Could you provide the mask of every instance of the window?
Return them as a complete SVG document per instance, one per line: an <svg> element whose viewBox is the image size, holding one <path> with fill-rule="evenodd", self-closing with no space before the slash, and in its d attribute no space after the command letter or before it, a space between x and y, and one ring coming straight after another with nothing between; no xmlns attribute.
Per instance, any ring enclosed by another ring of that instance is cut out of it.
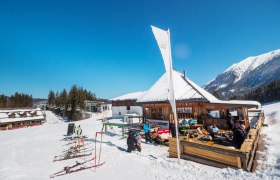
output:
<svg viewBox="0 0 280 180"><path fill-rule="evenodd" d="M192 107L178 107L177 110L178 118L181 118L179 119L184 118L191 118L192 116Z"/></svg>
<svg viewBox="0 0 280 180"><path fill-rule="evenodd" d="M220 118L220 111L218 110L208 110L208 115L212 118Z"/></svg>
<svg viewBox="0 0 280 180"><path fill-rule="evenodd" d="M192 111L192 107L178 107L177 110L178 113L190 113L191 115Z"/></svg>
<svg viewBox="0 0 280 180"><path fill-rule="evenodd" d="M151 118L154 119L163 119L162 108L152 108L151 111Z"/></svg>

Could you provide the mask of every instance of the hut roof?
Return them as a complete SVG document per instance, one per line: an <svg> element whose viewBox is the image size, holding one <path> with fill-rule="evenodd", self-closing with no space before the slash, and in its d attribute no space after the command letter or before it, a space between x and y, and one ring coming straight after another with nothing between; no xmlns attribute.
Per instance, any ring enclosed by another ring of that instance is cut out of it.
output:
<svg viewBox="0 0 280 180"><path fill-rule="evenodd" d="M195 102L207 102L215 104L239 105L243 106L244 105L248 105L254 107L260 107L260 103L256 101L243 101L239 100L225 101L217 99L217 98L196 84L182 74L177 71L173 69L173 80L174 94L176 101ZM169 87L167 79L167 74L165 73L150 89L141 95L137 101L137 102L142 103L155 103L166 102L168 101L168 97Z"/></svg>
<svg viewBox="0 0 280 180"><path fill-rule="evenodd" d="M174 95L176 100L178 101L182 100L189 101L200 101L207 102L218 101L218 99L208 92L202 88L197 85L189 79L182 74L175 70L173 70L173 77ZM168 95L169 87L167 79L167 74L165 73L148 91L139 98L137 102L158 102L167 101L168 99Z"/></svg>
<svg viewBox="0 0 280 180"><path fill-rule="evenodd" d="M129 93L112 99L110 99L114 101L123 100L137 100L140 96L141 98L142 94L146 92L147 91L142 92L139 92Z"/></svg>

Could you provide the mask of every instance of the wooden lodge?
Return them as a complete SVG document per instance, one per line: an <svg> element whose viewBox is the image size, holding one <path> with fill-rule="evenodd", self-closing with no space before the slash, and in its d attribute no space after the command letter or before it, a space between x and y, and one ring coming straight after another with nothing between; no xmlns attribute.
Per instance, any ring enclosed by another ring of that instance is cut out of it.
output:
<svg viewBox="0 0 280 180"><path fill-rule="evenodd" d="M253 167L254 156L256 151L261 127L264 120L263 111L258 109L260 107L260 103L253 101L241 101L237 100L231 101L223 101L218 99L197 85L180 73L173 69L174 92L176 103L178 121L182 121L184 119L190 120L191 119L195 121L196 125L186 130L184 134L180 134L180 154L182 159L190 160L217 167L228 167L241 168L247 171L251 171ZM170 104L168 100L168 91L167 76L165 73L143 96L139 98L137 102L143 105L143 113L146 120L151 124L159 126L163 129L168 130L171 122L173 122L174 118ZM231 133L229 129L227 118L230 114L237 121L245 125L246 129L250 134L251 138L244 141L240 149L236 149L232 146L217 143L211 140L203 140L204 134L199 134L197 131L197 127L202 126L206 129L211 125L215 124L220 130L219 132L227 133ZM177 157L176 138L169 137L169 156L173 158ZM250 124L250 108L256 108L255 112L258 112L258 120ZM190 139L189 135L193 136Z"/></svg>

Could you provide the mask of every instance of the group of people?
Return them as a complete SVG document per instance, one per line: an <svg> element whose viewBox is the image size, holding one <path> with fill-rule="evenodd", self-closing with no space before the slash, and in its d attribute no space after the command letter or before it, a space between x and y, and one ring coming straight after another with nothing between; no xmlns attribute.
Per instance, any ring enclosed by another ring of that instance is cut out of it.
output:
<svg viewBox="0 0 280 180"><path fill-rule="evenodd" d="M232 144L233 144L235 148L240 149L243 143L247 136L247 134L246 129L244 124L241 123L243 122L238 120L240 119L235 119L229 112L227 119L227 123L230 131L231 129L233 133L232 136ZM208 134L212 137L209 137L210 139L215 140L221 141L225 139L224 137L220 137L218 136L219 128L214 124L207 126L207 130L206 131L203 127L199 127L197 131L201 134ZM170 125L170 132L172 136L172 137L176 137L176 127L174 122L171 122ZM183 120L180 124L182 126L189 124L186 120ZM178 131L180 132L179 123L178 125Z"/></svg>
<svg viewBox="0 0 280 180"><path fill-rule="evenodd" d="M128 148L127 147L127 152L129 152L133 151L137 149L140 153L141 151L141 136L139 131L136 131L130 130L129 133L127 140L127 144Z"/></svg>
<svg viewBox="0 0 280 180"><path fill-rule="evenodd" d="M129 133L127 140L127 144L128 148L127 147L127 152L129 152L133 151L137 149L140 153L141 151L141 136L139 131L136 131L130 130ZM158 135L156 131L151 132L152 125L147 122L145 122L143 126L143 130L145 134L145 139L146 143L153 143L162 140L162 138Z"/></svg>
<svg viewBox="0 0 280 180"><path fill-rule="evenodd" d="M233 118L235 117L231 116L231 113L228 113L227 120L227 122L229 129L233 131L233 143L235 147L235 148L240 149L243 143L247 136L247 132L244 124L240 122L238 118Z"/></svg>
<svg viewBox="0 0 280 180"><path fill-rule="evenodd" d="M185 134L183 133L182 132L182 131L184 128L185 127L189 127L189 125L193 125L197 123L192 119L188 120L184 119L179 123L178 121L178 132L180 132L181 134ZM174 120L170 123L169 130L170 132L172 137L176 137L176 126Z"/></svg>

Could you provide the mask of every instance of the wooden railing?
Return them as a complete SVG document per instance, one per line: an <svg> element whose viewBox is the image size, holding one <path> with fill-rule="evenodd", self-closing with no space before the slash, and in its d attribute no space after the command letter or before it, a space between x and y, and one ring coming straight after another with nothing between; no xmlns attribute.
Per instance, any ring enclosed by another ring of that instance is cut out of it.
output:
<svg viewBox="0 0 280 180"><path fill-rule="evenodd" d="M194 140L187 141L180 137L180 153L182 159L190 160L204 164L217 167L223 168L225 167L240 168L246 171L252 171L254 164L254 159L255 155L258 145L260 135L260 131L262 127L264 120L264 114L262 110L259 115L258 121L254 127L250 130L251 138L245 140L240 149L231 149L225 146ZM177 158L176 139L174 138L169 138L169 157L173 158Z"/></svg>

